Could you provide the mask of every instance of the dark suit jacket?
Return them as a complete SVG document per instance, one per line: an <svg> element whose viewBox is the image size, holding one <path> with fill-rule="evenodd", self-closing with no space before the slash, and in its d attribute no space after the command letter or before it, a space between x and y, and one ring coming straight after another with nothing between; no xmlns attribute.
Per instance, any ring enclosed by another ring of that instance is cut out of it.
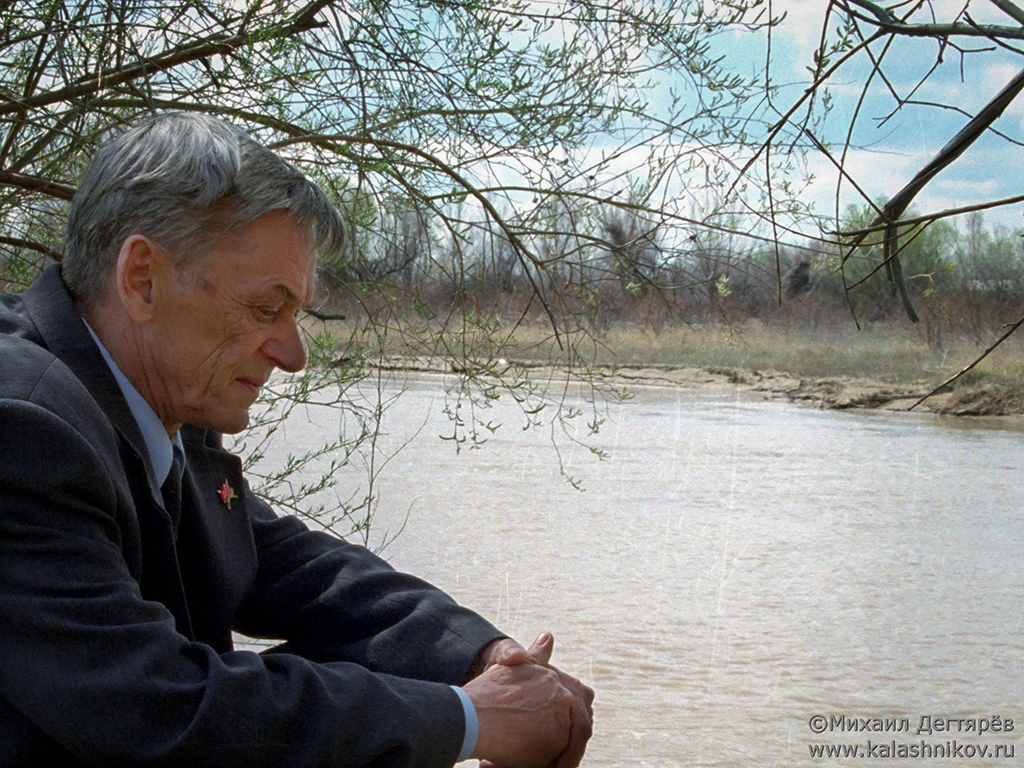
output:
<svg viewBox="0 0 1024 768"><path fill-rule="evenodd" d="M80 318L55 267L21 295L0 295L0 766L160 765L165 766L442 766L454 763L465 731L461 703L447 684L460 684L479 650L501 633L424 582L396 572L365 549L308 529L294 518L278 517L248 490L237 458L222 450L218 433L183 427L187 459L181 520L176 532L151 479L144 442L117 384ZM233 650L231 631L288 641L267 655ZM225 481L240 496L227 509L218 492Z"/></svg>

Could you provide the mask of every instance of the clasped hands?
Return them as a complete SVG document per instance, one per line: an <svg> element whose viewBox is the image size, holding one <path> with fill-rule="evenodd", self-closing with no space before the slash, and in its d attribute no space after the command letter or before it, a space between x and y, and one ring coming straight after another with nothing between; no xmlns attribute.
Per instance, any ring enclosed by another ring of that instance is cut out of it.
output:
<svg viewBox="0 0 1024 768"><path fill-rule="evenodd" d="M581 761L592 732L592 706L594 691L579 680L549 665L555 641L549 633L542 633L527 650L518 642L507 638L493 642L481 652L478 662L483 671L463 687L476 707L479 724L479 737L473 757L481 760L481 768L575 768Z"/></svg>

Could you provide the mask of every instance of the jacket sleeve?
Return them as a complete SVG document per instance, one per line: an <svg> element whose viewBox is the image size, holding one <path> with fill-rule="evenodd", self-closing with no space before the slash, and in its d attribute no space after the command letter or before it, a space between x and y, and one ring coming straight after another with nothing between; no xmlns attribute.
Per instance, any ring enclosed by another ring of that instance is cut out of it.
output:
<svg viewBox="0 0 1024 768"><path fill-rule="evenodd" d="M413 576L396 571L364 547L350 544L326 533L310 530L294 517L276 517L266 504L247 493L259 560L258 578L241 614L238 630L257 637L288 638L277 650L319 661L350 661L377 672L456 685L463 683L477 654L490 641L505 636L478 615L456 604L446 593Z"/></svg>
<svg viewBox="0 0 1024 768"><path fill-rule="evenodd" d="M138 532L131 498L119 473L117 439L102 413L70 372L54 361L33 380L20 370L17 385L0 381L0 618L0 739L8 758L35 765L33 756L71 753L84 765L177 765L257 768L261 766L448 766L454 763L464 734L463 714L457 695L443 683L409 679L412 655L371 669L351 661L375 658L373 631L332 631L350 650L322 663L292 654L217 653L180 635L167 608L142 597L126 557ZM293 561L287 574L270 571L260 599L307 635L320 612L311 607L287 617L273 601L287 598L303 571ZM315 549L279 532L285 523L267 522L263 556L269 558ZM430 625L410 618L407 611L389 625L386 657L394 658L393 646L412 642L405 627ZM382 627L389 624L389 599L381 589L373 593L381 609L366 610ZM326 597L366 580L332 578ZM361 555L346 559L360 571L378 569ZM414 601L413 615L435 598ZM434 677L447 678L452 669L435 670ZM309 573L321 573L315 560Z"/></svg>

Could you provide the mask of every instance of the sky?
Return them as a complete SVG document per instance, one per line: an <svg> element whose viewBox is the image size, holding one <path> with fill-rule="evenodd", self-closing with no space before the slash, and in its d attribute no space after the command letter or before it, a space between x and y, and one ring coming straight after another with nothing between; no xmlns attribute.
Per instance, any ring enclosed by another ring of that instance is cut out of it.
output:
<svg viewBox="0 0 1024 768"><path fill-rule="evenodd" d="M896 102L882 82L876 79L867 92L854 135L855 150L850 153L846 168L872 199L886 199L900 190L968 121L970 116L934 106L907 106L884 123L879 118L892 112ZM937 175L915 199L914 208L921 212L933 212L1023 193L1024 187L1020 182L1024 148L987 132L952 165ZM1024 55L997 49L989 41L976 39L962 40L963 47L986 50L962 57L950 49L938 69L913 93L919 101L953 105L974 115L1024 67ZM773 69L779 83L791 78L793 86L783 91L792 104L808 82L807 67L821 35L826 0L773 0L773 11L786 13L786 18L775 32ZM904 38L894 43L883 62L894 91L902 95L910 94L935 63L938 46L933 40ZM863 56L838 70L829 87L835 105L824 136L834 146L841 144L870 71L868 59ZM809 156L808 169L818 178L807 193L824 213L834 212L837 174L830 162L821 154ZM939 1L932 4L937 19L951 21L965 5L976 22L1013 23L986 0ZM992 127L1020 140L1024 139L1024 95L1018 96ZM985 211L985 223L1024 230L1024 204ZM840 202L840 211L862 199L848 184ZM881 53L881 42L871 49Z"/></svg>
<svg viewBox="0 0 1024 768"><path fill-rule="evenodd" d="M1024 40L1020 44L1021 53L1003 51L976 37L962 42L964 48L987 49L963 56L950 49L934 72L938 47L934 40L901 38L885 52L884 69L892 89L903 98L911 94L926 105L908 105L893 114L897 101L878 77L865 92L870 73L870 61L863 53L839 69L826 85L834 107L819 136L835 152L843 146L858 101L865 95L844 167L867 197L876 202L886 201L912 179L968 121L1024 67ZM916 197L910 213L933 213L1024 193L1019 167L1024 159L1024 148L988 132L951 166L940 173ZM820 41L828 0L763 0L774 16L786 16L772 34L771 78L780 89L774 103L780 114L801 97L809 82L813 54ZM852 183L839 183L839 175L831 161L820 153L810 152L800 170L814 179L800 197L822 215L844 218L850 205L865 206L865 200ZM764 38L738 30L713 41L729 68L741 73L760 72L765 62ZM651 147L638 147L619 156L599 179L616 195L649 163ZM986 0L933 0L930 6L938 20L952 21L966 6L974 20L1004 24L1012 22ZM702 202L689 195L681 170L661 193L670 205L682 200L680 214L700 218ZM985 211L986 226L1024 231L1024 203ZM1024 98L1021 94L993 127L1024 143ZM482 185L495 180L517 186L523 170L511 162L473 170ZM798 233L781 236L785 242L801 244L821 234L816 222L806 221ZM621 136L608 135L607 146L596 144L588 150L590 163L621 145ZM681 145L664 148L666 156L681 150ZM880 55L884 47L880 40L871 50ZM732 161L741 165L745 158L737 153ZM938 104L954 105L958 110L942 108ZM963 217L951 220L963 228ZM758 235L771 235L765 226ZM714 193L706 206L714 207Z"/></svg>

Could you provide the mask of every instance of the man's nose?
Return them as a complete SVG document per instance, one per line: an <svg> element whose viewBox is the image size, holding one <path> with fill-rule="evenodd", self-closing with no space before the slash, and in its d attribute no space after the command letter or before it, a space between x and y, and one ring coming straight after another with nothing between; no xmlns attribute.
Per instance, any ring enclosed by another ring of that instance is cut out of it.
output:
<svg viewBox="0 0 1024 768"><path fill-rule="evenodd" d="M306 355L295 317L287 316L278 319L275 324L274 333L264 344L262 348L263 353L279 368L287 372L299 372L306 364Z"/></svg>

